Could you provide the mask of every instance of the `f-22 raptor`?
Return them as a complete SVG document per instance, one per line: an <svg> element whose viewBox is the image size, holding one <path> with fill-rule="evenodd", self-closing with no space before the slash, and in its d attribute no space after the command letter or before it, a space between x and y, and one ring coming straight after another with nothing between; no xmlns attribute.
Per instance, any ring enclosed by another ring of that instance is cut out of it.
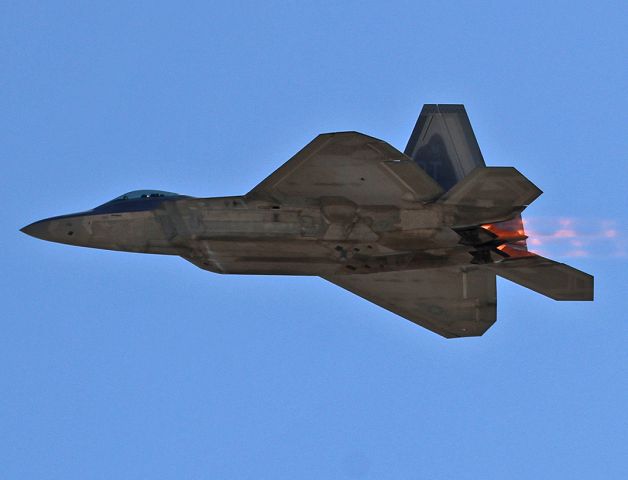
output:
<svg viewBox="0 0 628 480"><path fill-rule="evenodd" d="M132 191L88 211L41 220L23 228L23 232L41 239L72 245L132 252L177 255L205 270L225 274L302 275L319 276L446 338L480 336L496 321L496 274L556 300L593 300L593 277L569 266L547 259L528 250L521 212L543 192L513 167L486 166L463 105L425 104L403 153L382 140L353 131L321 134L247 194L233 197L200 198L153 190Z"/></svg>

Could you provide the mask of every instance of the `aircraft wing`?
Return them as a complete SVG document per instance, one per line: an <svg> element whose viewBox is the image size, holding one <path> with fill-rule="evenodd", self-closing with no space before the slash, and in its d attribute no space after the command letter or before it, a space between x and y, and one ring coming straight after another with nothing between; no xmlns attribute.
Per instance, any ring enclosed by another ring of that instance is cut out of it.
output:
<svg viewBox="0 0 628 480"><path fill-rule="evenodd" d="M495 274L489 270L478 267L446 267L446 268L378 273L328 276L325 279L413 322L447 338L477 336L481 335L496 321L496 285Z"/></svg>
<svg viewBox="0 0 628 480"><path fill-rule="evenodd" d="M280 202L296 198L344 197L360 205L398 205L403 199L417 201L434 199L444 193L436 182L425 173L414 161L384 141L356 132L340 132L319 135L287 162L249 192L248 196L267 198Z"/></svg>

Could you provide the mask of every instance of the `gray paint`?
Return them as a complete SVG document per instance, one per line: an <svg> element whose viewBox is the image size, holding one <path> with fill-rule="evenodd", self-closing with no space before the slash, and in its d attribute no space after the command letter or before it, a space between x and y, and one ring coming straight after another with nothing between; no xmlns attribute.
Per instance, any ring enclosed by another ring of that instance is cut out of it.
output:
<svg viewBox="0 0 628 480"><path fill-rule="evenodd" d="M593 277L572 268L531 254L525 250L525 235L507 230L521 221L500 223L514 218L542 192L513 167L485 167L463 106L425 106L406 151L411 157L382 141L353 131L320 135L246 195L215 198L152 195L112 201L90 211L38 221L21 230L40 239L79 246L132 252L177 255L203 269L216 273L304 275L318 275L447 338L481 335L496 321L495 273L555 299L592 300ZM415 154L431 131L451 136L443 140L449 153L438 160L450 164L440 171L455 172L449 176L430 175L420 167L426 158ZM441 122L438 132L428 122ZM496 224L492 230L481 227L487 223ZM444 188L455 180L452 188ZM455 148L455 157L448 148Z"/></svg>

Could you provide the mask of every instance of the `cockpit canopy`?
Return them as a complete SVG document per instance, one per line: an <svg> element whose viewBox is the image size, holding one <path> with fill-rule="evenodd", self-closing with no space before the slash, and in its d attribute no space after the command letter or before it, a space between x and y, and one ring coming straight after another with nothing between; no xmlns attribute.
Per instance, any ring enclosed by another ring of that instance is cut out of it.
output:
<svg viewBox="0 0 628 480"><path fill-rule="evenodd" d="M126 193L92 209L98 212L115 212L148 210L154 208L157 200L162 200L168 198L185 197L176 193L157 190L137 190Z"/></svg>
<svg viewBox="0 0 628 480"><path fill-rule="evenodd" d="M136 190L124 194L112 200L107 203L113 202L117 202L130 200L145 199L153 198L176 197L181 195L171 192L155 190Z"/></svg>

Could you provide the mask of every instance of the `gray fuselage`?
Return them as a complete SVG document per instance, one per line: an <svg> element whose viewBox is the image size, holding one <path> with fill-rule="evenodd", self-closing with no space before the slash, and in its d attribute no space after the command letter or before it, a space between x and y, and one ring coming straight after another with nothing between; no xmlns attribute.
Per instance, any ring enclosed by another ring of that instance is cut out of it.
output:
<svg viewBox="0 0 628 480"><path fill-rule="evenodd" d="M459 244L460 237L451 227L451 219L444 205L409 202L407 206L360 206L341 198L327 197L315 202L289 205L244 196L209 198L197 198L178 196L173 198L139 199L107 204L86 212L43 220L25 227L25 232L42 239L73 245L130 252L179 255L201 268L220 273L312 275L351 274L435 267L470 263L469 248Z"/></svg>

